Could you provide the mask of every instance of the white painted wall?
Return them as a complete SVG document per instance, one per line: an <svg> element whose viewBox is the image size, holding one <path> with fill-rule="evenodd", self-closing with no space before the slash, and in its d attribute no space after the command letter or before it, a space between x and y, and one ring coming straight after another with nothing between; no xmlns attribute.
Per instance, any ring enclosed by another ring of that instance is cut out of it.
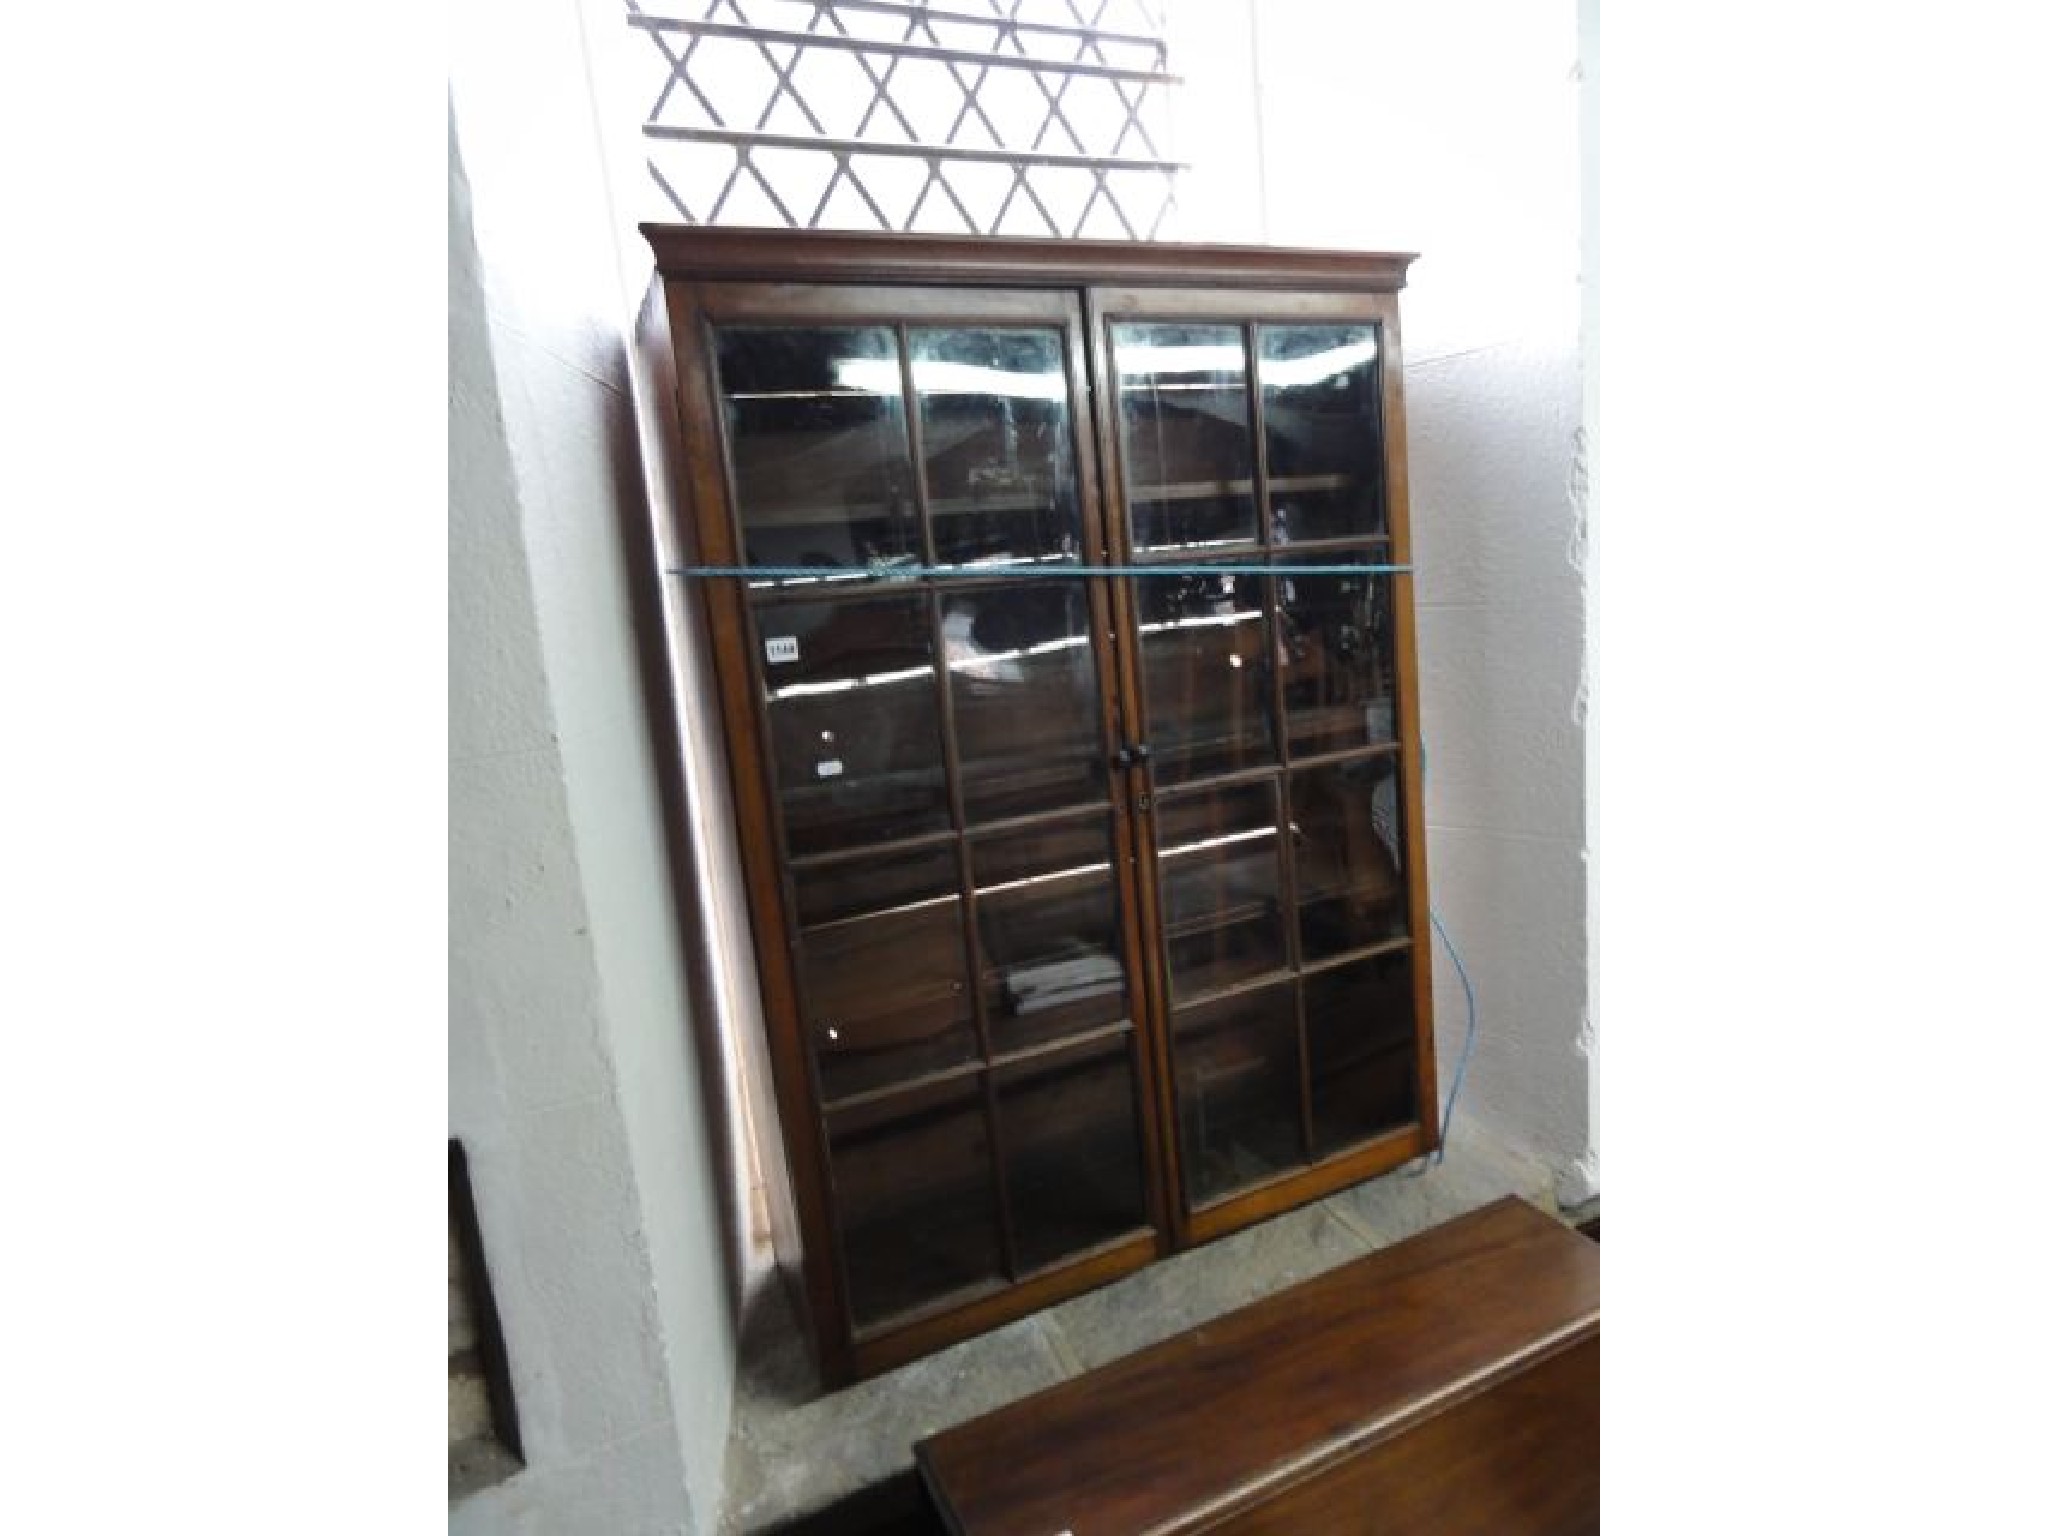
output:
<svg viewBox="0 0 2048 1536"><path fill-rule="evenodd" d="M1472 972L1482 1030L1458 1109L1559 1176L1561 1199L1582 1200L1597 1189L1587 1052L1588 974L1583 498L1574 497L1581 426L1579 12L1571 0L1208 0L1172 7L1174 67L1188 77L1175 110L1175 145L1195 166L1183 179L1178 238L1419 251L1403 301L1423 722L1428 751L1427 824L1434 902ZM1442 1081L1447 1089L1465 1029L1464 993L1439 941L1437 1012Z"/></svg>
<svg viewBox="0 0 2048 1536"><path fill-rule="evenodd" d="M687 1533L715 1528L732 1394L737 1283L732 1216L720 1192L737 1129L704 1106L725 1099L724 1060L696 1047L684 943L695 914L679 917L633 631L623 523L647 515L616 239L576 0L464 1L453 16L450 287L451 653L450 1132L466 1142L520 1406L528 1469L450 1511L454 1531Z"/></svg>
<svg viewBox="0 0 2048 1536"><path fill-rule="evenodd" d="M1589 1073L1588 1147L1574 1184L1596 1194L1599 1190L1600 1102L1600 857L1599 824L1600 699L1599 658L1601 487L1600 461L1599 154L1599 0L1579 0L1582 198L1582 296L1581 341L1585 428L1585 558L1587 623L1586 790L1588 1002L1585 1044Z"/></svg>

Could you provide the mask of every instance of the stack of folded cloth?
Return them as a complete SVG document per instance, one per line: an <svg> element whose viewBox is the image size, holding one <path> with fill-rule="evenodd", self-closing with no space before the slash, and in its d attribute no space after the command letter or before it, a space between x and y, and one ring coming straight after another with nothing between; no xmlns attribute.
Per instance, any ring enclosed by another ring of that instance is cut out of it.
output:
<svg viewBox="0 0 2048 1536"><path fill-rule="evenodd" d="M1004 1001L1015 1014L1024 1015L1047 1010L1105 994L1119 993L1123 985L1123 970L1116 958L1100 950L1078 948L1067 957L1049 958L1013 968L1006 974L1003 984Z"/></svg>

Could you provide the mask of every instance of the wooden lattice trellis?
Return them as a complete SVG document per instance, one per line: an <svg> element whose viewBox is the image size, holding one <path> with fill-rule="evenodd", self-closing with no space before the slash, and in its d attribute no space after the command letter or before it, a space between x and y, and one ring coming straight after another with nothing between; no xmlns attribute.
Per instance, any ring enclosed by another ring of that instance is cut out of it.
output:
<svg viewBox="0 0 2048 1536"><path fill-rule="evenodd" d="M628 24L648 39L661 81L644 125L651 181L663 200L662 215L690 222L1070 237L1158 238L1172 211L1175 163L1164 150L1170 75L1159 0L951 0L947 6L892 0L712 0L657 14L627 0Z"/></svg>

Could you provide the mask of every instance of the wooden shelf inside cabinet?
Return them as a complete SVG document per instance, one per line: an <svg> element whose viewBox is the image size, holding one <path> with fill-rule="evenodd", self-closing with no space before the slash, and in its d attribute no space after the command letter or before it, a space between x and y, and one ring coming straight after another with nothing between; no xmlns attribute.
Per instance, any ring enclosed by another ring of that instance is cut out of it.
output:
<svg viewBox="0 0 2048 1536"><path fill-rule="evenodd" d="M1130 500L1142 502L1165 502L1214 499L1252 494L1256 482L1247 478L1204 481L1198 480L1134 487L1129 492ZM1270 494L1297 494L1346 489L1356 484L1355 477L1335 473L1327 474L1274 477L1267 482Z"/></svg>
<svg viewBox="0 0 2048 1536"><path fill-rule="evenodd" d="M683 496L666 566L813 568L818 575L702 584L747 902L790 1199L775 1202L777 1250L799 1264L822 1377L835 1386L927 1353L1381 1169L1436 1138L1427 946L1380 966L1332 963L1418 925L1428 894L1419 844L1377 861L1357 841L1351 780L1326 778L1300 791L1333 806L1296 850L1285 813L1306 768L1387 751L1400 828L1426 825L1395 742L1417 739L1412 622L1402 586L1262 585L1222 598L1202 578L1125 580L1167 561L1407 560L1397 297L1405 256L1091 242L991 241L650 227L666 303L652 307L675 365ZM1242 385L1183 389L1217 354L1160 355L1222 328L1246 356ZM1288 1162L1314 1124L1385 1136L1318 1168ZM913 565L1006 561L988 578L886 582L866 569L882 557ZM1200 1067L1209 1148L1190 1147L1174 1085ZM1256 1190L1182 1176L1200 1158L1263 1169ZM1253 364L1341 351L1351 358L1339 375ZM1348 623L1367 637L1325 657L1313 637ZM1341 1032L1354 991L1373 1013L1352 1039ZM1216 1057L1181 1063L1183 1042Z"/></svg>
<svg viewBox="0 0 2048 1536"><path fill-rule="evenodd" d="M791 527L820 527L906 516L908 511L901 503L890 501L867 501L823 506L799 502L785 505L753 503L749 507L746 526L749 530ZM1057 505L1057 493L1049 487L976 497L938 497L929 502L931 517L939 520L956 519L968 516L1042 513Z"/></svg>

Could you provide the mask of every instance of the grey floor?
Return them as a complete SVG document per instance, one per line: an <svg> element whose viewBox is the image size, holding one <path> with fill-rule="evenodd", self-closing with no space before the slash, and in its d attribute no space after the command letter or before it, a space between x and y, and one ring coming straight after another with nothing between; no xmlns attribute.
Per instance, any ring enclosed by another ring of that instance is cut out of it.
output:
<svg viewBox="0 0 2048 1536"><path fill-rule="evenodd" d="M1555 1213L1555 1193L1548 1178L1469 1125L1459 1125L1443 1163L1421 1172L1399 1171L1217 1242L1153 1265L1120 1281L840 1392L822 1395L782 1287L770 1282L755 1291L744 1332L721 1529L728 1536L764 1531L908 1471L917 1441L1511 1193Z"/></svg>

